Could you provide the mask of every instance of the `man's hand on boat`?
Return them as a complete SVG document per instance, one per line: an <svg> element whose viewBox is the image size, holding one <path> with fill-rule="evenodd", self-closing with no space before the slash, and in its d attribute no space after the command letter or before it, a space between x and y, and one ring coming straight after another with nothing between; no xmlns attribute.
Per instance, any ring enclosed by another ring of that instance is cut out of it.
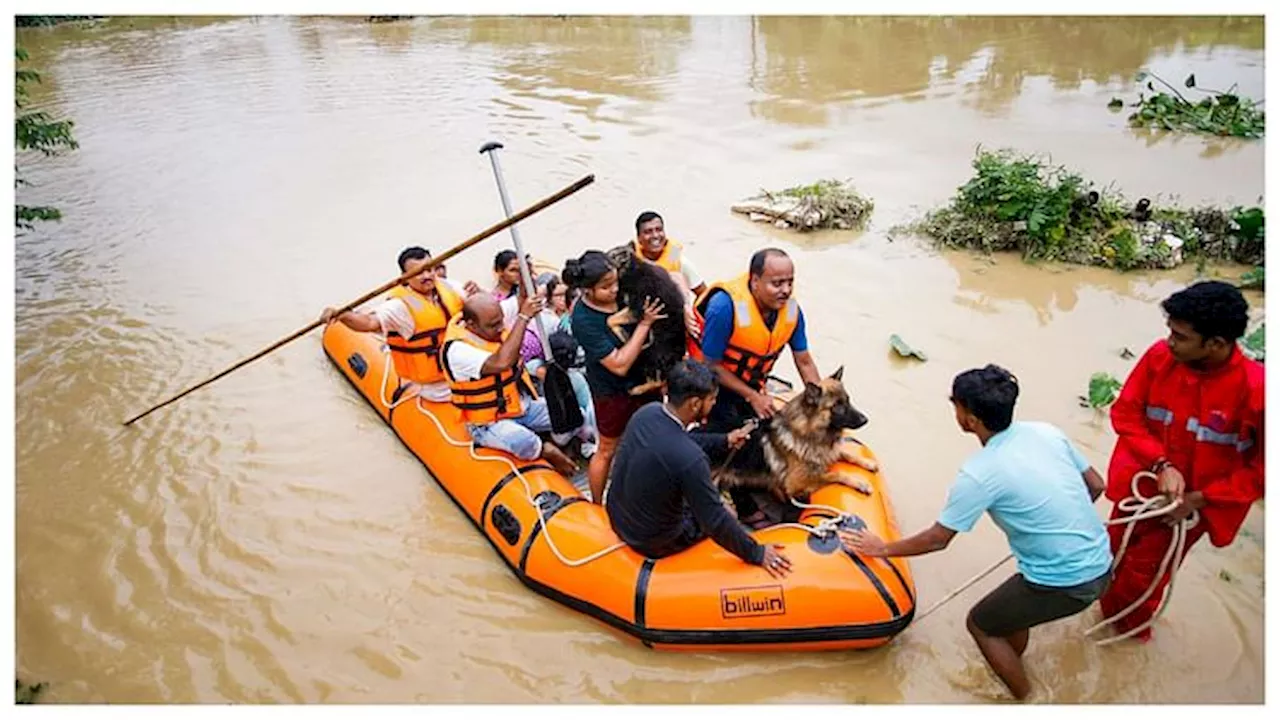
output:
<svg viewBox="0 0 1280 720"><path fill-rule="evenodd" d="M851 531L839 530L838 534L846 550L861 555L871 557L887 557L887 547L883 540L871 533L859 530Z"/></svg>
<svg viewBox="0 0 1280 720"><path fill-rule="evenodd" d="M784 546L780 544L764 545L764 554L761 565L770 575L776 578L782 578L791 572L791 561L780 551Z"/></svg>

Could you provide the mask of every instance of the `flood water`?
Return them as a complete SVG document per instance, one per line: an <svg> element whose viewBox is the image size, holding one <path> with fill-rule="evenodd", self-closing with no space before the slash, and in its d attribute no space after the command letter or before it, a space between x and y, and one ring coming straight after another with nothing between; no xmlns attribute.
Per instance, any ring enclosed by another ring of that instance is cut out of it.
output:
<svg viewBox="0 0 1280 720"><path fill-rule="evenodd" d="M1263 143L1135 133L1105 107L1111 96L1136 97L1133 73L1147 67L1176 85L1192 71L1201 85L1263 96L1263 20L1199 18L425 18L372 26L352 17L130 19L17 33L44 78L32 100L75 121L80 150L57 159L24 158L23 202L59 204L66 219L16 239L16 663L23 679L49 681L51 702L761 702L982 703L1005 697L963 628L966 609L1005 575L997 573L878 651L821 654L683 655L652 652L526 589L323 355L318 331L125 430L120 421L395 276L395 255L409 243L442 250L502 218L482 143L498 138L512 202L521 208L592 172L596 184L522 225L522 237L536 255L555 260L628 240L637 213L655 208L710 280L743 272L753 250L776 244L793 255L813 352L824 374L841 365L855 401L872 419L861 436L879 453L905 533L932 523L957 466L979 446L957 430L946 397L955 372L994 361L1020 376L1019 417L1059 424L1101 470L1114 440L1105 418L1077 405L1092 372L1128 373L1122 347L1140 352L1164 331L1158 302L1194 276L1194 270L1124 274L935 251L916 239L887 240L889 228L945 201L967 178L977 145L1040 152L1130 196L1177 197L1184 203L1253 204L1263 192ZM1034 631L1027 659L1039 702L1261 702L1263 698L1263 508L1257 505L1232 548L1195 547L1152 644L1096 648L1080 636L1098 610ZM797 235L732 216L728 206L757 190L848 177L877 204L866 232ZM923 609L1006 553L1003 535L986 519L945 552L911 561ZM504 233L450 262L449 276L489 282L491 257L510 242ZM887 347L892 332L929 354L927 363L899 361Z"/></svg>

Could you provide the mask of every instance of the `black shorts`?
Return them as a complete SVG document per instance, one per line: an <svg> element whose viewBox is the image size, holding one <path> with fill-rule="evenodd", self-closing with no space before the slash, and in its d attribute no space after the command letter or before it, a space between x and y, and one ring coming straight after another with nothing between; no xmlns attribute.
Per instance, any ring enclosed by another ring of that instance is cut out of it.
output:
<svg viewBox="0 0 1280 720"><path fill-rule="evenodd" d="M1079 613L1090 605L1104 592L1110 581L1110 571L1095 580L1069 587L1050 587L1029 582L1019 573L1011 577L978 602L971 610L969 616L978 629L989 636L1006 637L1032 627Z"/></svg>

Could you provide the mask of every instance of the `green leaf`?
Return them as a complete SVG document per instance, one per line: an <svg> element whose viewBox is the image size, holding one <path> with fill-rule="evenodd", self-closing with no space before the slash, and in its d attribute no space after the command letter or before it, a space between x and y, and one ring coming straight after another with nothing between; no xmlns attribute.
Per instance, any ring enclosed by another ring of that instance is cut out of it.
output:
<svg viewBox="0 0 1280 720"><path fill-rule="evenodd" d="M1244 273L1240 277L1240 282L1239 287L1243 289L1250 289L1265 290L1265 268L1262 266L1258 266Z"/></svg>
<svg viewBox="0 0 1280 720"><path fill-rule="evenodd" d="M1242 340L1242 344L1246 355L1260 362L1265 361L1265 322L1263 322Z"/></svg>
<svg viewBox="0 0 1280 720"><path fill-rule="evenodd" d="M1123 108L1124 104L1123 100L1117 97L1113 97L1110 101L1107 106L1110 110L1117 111Z"/></svg>
<svg viewBox="0 0 1280 720"><path fill-rule="evenodd" d="M922 361L928 361L927 356L921 351L913 348L906 344L899 335L895 333L888 339L893 350L900 356L907 358L914 357Z"/></svg>
<svg viewBox="0 0 1280 720"><path fill-rule="evenodd" d="M1092 375L1089 382L1088 401L1089 406L1095 409L1102 409L1112 404L1115 400L1123 384L1109 373L1099 372Z"/></svg>

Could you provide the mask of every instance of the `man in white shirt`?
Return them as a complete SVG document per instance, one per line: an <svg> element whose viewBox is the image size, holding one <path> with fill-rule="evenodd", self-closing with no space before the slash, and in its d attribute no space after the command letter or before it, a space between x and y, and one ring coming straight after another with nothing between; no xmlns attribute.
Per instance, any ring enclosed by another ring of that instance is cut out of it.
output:
<svg viewBox="0 0 1280 720"><path fill-rule="evenodd" d="M488 294L480 293L467 299L461 314L450 322L445 334L442 362L451 392L451 402L459 409L476 445L505 451L525 461L543 457L568 478L576 472L576 466L553 442L543 442L538 433L552 431L552 426L546 400L537 397L532 382L521 361L520 348L526 326L543 307L543 298L538 295L525 299L517 313Z"/></svg>
<svg viewBox="0 0 1280 720"><path fill-rule="evenodd" d="M321 317L324 322L339 321L351 329L362 332L381 332L386 338L396 370L407 392L415 392L420 398L432 402L450 402L450 391L439 358L443 335L450 319L462 311L463 298L481 291L479 287L470 281L461 287L426 267L431 259L430 251L414 245L401 252L398 262L402 273L415 269L422 269L402 285L389 292L387 298L371 309L359 312L352 311L336 314L335 308L326 308ZM510 314L514 315L518 301L515 296L503 302L509 306Z"/></svg>

